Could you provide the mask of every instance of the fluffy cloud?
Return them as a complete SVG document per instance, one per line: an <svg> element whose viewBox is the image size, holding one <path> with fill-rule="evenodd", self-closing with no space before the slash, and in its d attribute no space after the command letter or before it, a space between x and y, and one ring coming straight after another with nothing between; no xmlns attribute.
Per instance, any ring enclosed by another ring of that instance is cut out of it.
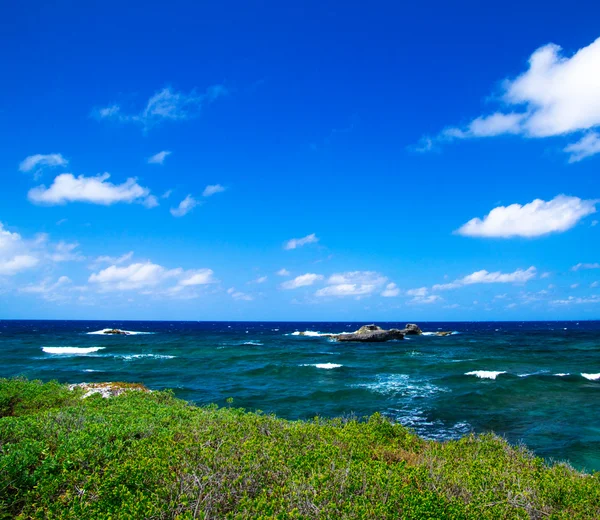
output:
<svg viewBox="0 0 600 520"><path fill-rule="evenodd" d="M389 283L389 285L388 283L383 291L382 290L381 296L386 297L395 297L399 295L400 294L400 290L395 283Z"/></svg>
<svg viewBox="0 0 600 520"><path fill-rule="evenodd" d="M150 164L160 164L160 165L164 164L164 162L167 156L168 156L173 152L167 151L162 151L148 158L147 163Z"/></svg>
<svg viewBox="0 0 600 520"><path fill-rule="evenodd" d="M302 246L313 243L317 243L319 240L314 233L301 238L296 238L288 240L284 245L284 249L289 250L295 249Z"/></svg>
<svg viewBox="0 0 600 520"><path fill-rule="evenodd" d="M204 190L202 195L205 197L208 197L213 195L217 193L223 192L227 189L226 188L219 184L215 184L217 185L208 185Z"/></svg>
<svg viewBox="0 0 600 520"><path fill-rule="evenodd" d="M560 195L547 202L539 199L524 205L516 204L494 208L489 214L482 219L474 217L455 232L463 236L503 238L520 237L532 238L555 232L563 232L573 227L583 218L596 212L597 200L584 200L570 196Z"/></svg>
<svg viewBox="0 0 600 520"><path fill-rule="evenodd" d="M35 169L39 169L43 167L49 167L66 166L69 162L60 154L50 154L44 155L40 154L36 154L27 157L20 163L19 170L23 172L29 172Z"/></svg>
<svg viewBox="0 0 600 520"><path fill-rule="evenodd" d="M571 268L572 271L576 271L584 269L584 270L593 269L600 269L600 263L578 263Z"/></svg>
<svg viewBox="0 0 600 520"><path fill-rule="evenodd" d="M600 125L600 73L600 37L588 46L580 49L571 57L564 57L558 45L548 44L537 49L529 58L529 68L516 78L503 83L500 101L507 107L507 111L477 117L463 128L447 128L432 141L496 136L503 134L515 134L537 138L582 133ZM566 147L565 151L571 154L570 161L574 162L600 152L599 136L594 132L590 132L578 141ZM421 146L422 151L427 151L427 147Z"/></svg>
<svg viewBox="0 0 600 520"><path fill-rule="evenodd" d="M194 198L189 193L179 204L176 208L171 208L170 210L171 214L175 217L182 217L194 209L200 203Z"/></svg>
<svg viewBox="0 0 600 520"><path fill-rule="evenodd" d="M168 269L160 265L149 262L138 262L125 266L112 265L89 276L88 282L96 287L102 292L140 290L150 293L156 290L157 292L174 293L180 292L185 288L216 283L212 269L184 270L180 268ZM170 287L164 288L169 283Z"/></svg>
<svg viewBox="0 0 600 520"><path fill-rule="evenodd" d="M144 109L140 113L128 114L124 113L119 105L115 104L95 111L95 115L100 119L114 120L123 123L134 123L139 124L146 130L165 121L178 121L191 119L200 115L202 108L229 93L223 85L215 85L206 89L205 93L198 93L194 90L188 93L175 91L171 87L167 87L157 92L150 97Z"/></svg>
<svg viewBox="0 0 600 520"><path fill-rule="evenodd" d="M511 273L503 273L499 271L491 272L484 270L477 271L471 274L447 284L437 284L432 287L432 291L440 291L453 289L468 285L479 284L502 283L525 283L536 276L537 269L532 266L525 270L518 269ZM426 289L422 287L420 290Z"/></svg>
<svg viewBox="0 0 600 520"><path fill-rule="evenodd" d="M0 221L0 276L11 276L36 266L39 262L38 256L32 252L30 245L26 243L18 233L11 232L5 229Z"/></svg>
<svg viewBox="0 0 600 520"><path fill-rule="evenodd" d="M338 297L353 296L365 296L370 295L381 289L388 279L377 272L369 271L351 271L353 272L338 273L334 274L327 279L327 286L317 291L315 294L320 297L334 296Z"/></svg>
<svg viewBox="0 0 600 520"><path fill-rule="evenodd" d="M294 289L301 287L313 285L316 282L324 279L324 276L322 275L311 273L307 273L285 282L281 284L282 288L287 290Z"/></svg>
<svg viewBox="0 0 600 520"><path fill-rule="evenodd" d="M52 185L48 188L42 185L29 190L28 197L30 201L38 204L55 205L61 205L71 202L81 202L104 205L111 205L117 203L141 203L149 207L155 207L158 203L156 198L151 194L149 189L139 185L134 178L127 179L124 183L117 185L107 182L111 175L106 173L93 177L86 177L82 175L76 177L69 172L56 176Z"/></svg>

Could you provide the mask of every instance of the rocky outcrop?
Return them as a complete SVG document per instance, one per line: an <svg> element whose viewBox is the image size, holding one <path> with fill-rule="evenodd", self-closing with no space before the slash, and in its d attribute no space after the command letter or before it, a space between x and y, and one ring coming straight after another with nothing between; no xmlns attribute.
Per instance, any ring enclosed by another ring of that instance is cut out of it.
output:
<svg viewBox="0 0 600 520"><path fill-rule="evenodd" d="M131 391L152 392L143 385L138 383L112 382L106 382L104 383L87 383L73 384L69 385L69 390L75 390L76 388L80 388L84 390L82 398L86 398L94 394L100 394L103 398L107 398L117 396L127 391Z"/></svg>
<svg viewBox="0 0 600 520"><path fill-rule="evenodd" d="M418 325L414 324L406 324L406 325L402 332L406 335L421 335L422 331Z"/></svg>
<svg viewBox="0 0 600 520"><path fill-rule="evenodd" d="M374 325L366 325L359 328L356 332L347 334L341 334L334 336L337 341L346 342L383 342L393 340L400 340L404 339L404 333L398 329L392 329L386 330L373 324Z"/></svg>
<svg viewBox="0 0 600 520"><path fill-rule="evenodd" d="M439 331L434 333L436 334L434 335L439 336L448 336L453 334L453 331Z"/></svg>
<svg viewBox="0 0 600 520"><path fill-rule="evenodd" d="M103 334L125 335L128 335L129 333L125 331L118 329L108 329L103 331Z"/></svg>

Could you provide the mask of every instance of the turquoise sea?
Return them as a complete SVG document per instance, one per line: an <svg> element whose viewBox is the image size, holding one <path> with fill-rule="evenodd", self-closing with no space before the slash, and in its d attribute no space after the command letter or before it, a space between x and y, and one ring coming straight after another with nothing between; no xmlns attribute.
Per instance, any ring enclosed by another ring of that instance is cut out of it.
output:
<svg viewBox="0 0 600 520"><path fill-rule="evenodd" d="M568 462L587 471L600 470L600 322L525 322L419 323L424 331L452 330L456 333L445 337L426 335L389 343L338 343L317 334L353 331L364 323L168 322L0 321L0 377L24 376L31 378L73 383L111 381L141 382L153 389L172 388L178 397L200 404L224 404L231 396L235 406L275 413L287 419L307 419L317 416L364 416L379 411L430 439L452 439L471 432L493 431L514 443L523 443L541 457ZM125 337L93 333L107 328L119 328L136 333ZM403 327L405 323L377 323L385 328ZM309 331L309 335L298 335L298 331Z"/></svg>

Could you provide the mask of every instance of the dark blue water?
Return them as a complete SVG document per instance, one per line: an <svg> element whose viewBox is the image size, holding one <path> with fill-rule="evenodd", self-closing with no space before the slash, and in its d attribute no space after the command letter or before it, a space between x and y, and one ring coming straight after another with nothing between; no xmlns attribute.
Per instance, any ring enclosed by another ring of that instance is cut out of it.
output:
<svg viewBox="0 0 600 520"><path fill-rule="evenodd" d="M267 411L291 419L355 414L362 417L380 411L431 439L455 438L469 432L495 431L513 443L523 442L540 456L556 460L567 460L579 469L600 470L600 322L420 323L424 331L452 330L458 333L447 337L421 336L383 344L337 343L325 337L292 335L296 331L342 332L356 330L361 323L273 323L21 321L0 321L0 377L18 376L75 383L79 382L122 381L141 382L154 389L173 388L177 396L200 404L213 403L222 404L231 396L236 406ZM146 333L126 336L96 335L89 332L113 327ZM385 327L402 327L405 323L379 323Z"/></svg>

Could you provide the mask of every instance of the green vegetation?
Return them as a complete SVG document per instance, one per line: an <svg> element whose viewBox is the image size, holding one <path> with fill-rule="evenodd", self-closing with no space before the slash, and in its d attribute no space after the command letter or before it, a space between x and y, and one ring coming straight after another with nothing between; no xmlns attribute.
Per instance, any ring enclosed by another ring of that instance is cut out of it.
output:
<svg viewBox="0 0 600 520"><path fill-rule="evenodd" d="M401 426L394 425L377 414L364 421L345 419L292 422L239 409L191 406L168 392L129 391L106 400L96 394L82 400L83 389L70 390L64 385L23 380L0 380L0 518L144 519L191 518L415 518L419 519L600 518L600 475L583 475L564 465L548 466L522 448L513 448L495 435L469 436L455 442L440 443L424 441Z"/></svg>

